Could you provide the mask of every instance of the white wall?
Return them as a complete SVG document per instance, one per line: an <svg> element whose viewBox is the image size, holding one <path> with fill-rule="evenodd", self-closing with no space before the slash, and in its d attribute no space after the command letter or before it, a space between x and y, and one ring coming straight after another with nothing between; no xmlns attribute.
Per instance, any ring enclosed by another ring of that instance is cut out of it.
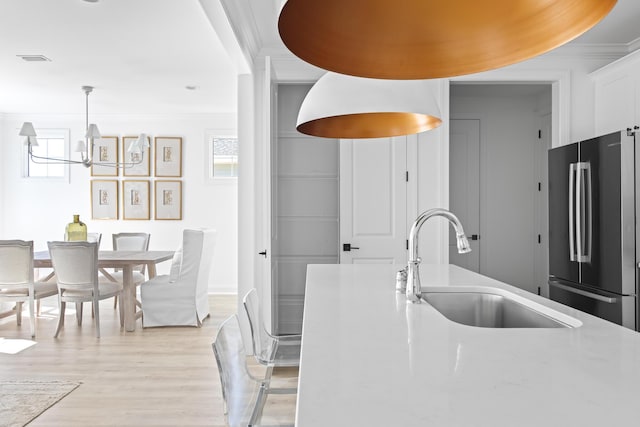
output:
<svg viewBox="0 0 640 427"><path fill-rule="evenodd" d="M619 58L619 53L600 52L574 46L564 46L546 54L508 67L491 71L454 78L453 80L464 81L525 83L539 81L547 82L559 80L568 85L560 93L553 95L561 97L558 101L561 114L568 116L566 121L567 129L562 129L561 138L553 141L554 146L567 144L579 140L595 137L595 113L594 106L595 92L593 80L588 74ZM554 123L555 128L565 123Z"/></svg>
<svg viewBox="0 0 640 427"><path fill-rule="evenodd" d="M21 141L17 134L23 121L33 121L35 128L61 128L70 130L71 146L84 135L84 116L60 115L31 115L27 117L6 114L0 122L0 156L2 187L6 190L0 192L0 239L17 238L34 241L36 250L45 249L47 240L59 240L63 238L65 225L72 220L72 215L78 213L91 231L103 233L102 248L111 249L111 233L130 231L142 231L151 233L150 249L175 249L180 242L183 228L214 227L218 233L209 292L237 292L237 181L218 183L209 181L204 161L208 151L205 142L205 132L218 131L227 135L236 133L236 114L210 114L175 116L143 116L93 115L90 119L98 124L102 135L129 136L145 132L152 138L156 136L179 136L183 140L183 219L179 221L92 220L90 200L90 170L78 165L70 165L70 182L42 182L21 177ZM158 266L159 274L168 272L169 262Z"/></svg>
<svg viewBox="0 0 640 427"><path fill-rule="evenodd" d="M6 148L8 144L3 143L5 139L1 136L5 134L5 127L6 127L4 122L5 118L4 114L0 114L0 165L3 165L3 166L0 172L0 178L4 169L4 163ZM0 202L4 203L4 195L6 183L6 178L5 180L3 176L0 180ZM4 236L4 209L0 209L0 236Z"/></svg>

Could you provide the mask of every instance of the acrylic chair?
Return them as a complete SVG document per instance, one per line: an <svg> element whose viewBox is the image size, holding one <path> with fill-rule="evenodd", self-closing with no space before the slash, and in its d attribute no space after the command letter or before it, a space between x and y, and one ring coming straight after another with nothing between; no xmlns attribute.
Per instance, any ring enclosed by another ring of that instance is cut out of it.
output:
<svg viewBox="0 0 640 427"><path fill-rule="evenodd" d="M98 242L73 241L71 242L47 242L57 282L59 314L58 323L54 337L58 337L60 330L64 323L65 310L67 302L76 303L76 307L80 307L76 314L79 326L81 324L82 314L81 306L83 302L92 302L95 314L96 337L100 339L100 324L99 301L121 294L123 289L121 283L107 283L99 284L98 277ZM120 306L120 321L122 327L124 323L124 312Z"/></svg>
<svg viewBox="0 0 640 427"><path fill-rule="evenodd" d="M261 420L264 406L269 394L295 394L297 390L290 388L271 388L269 380L255 378L247 371L246 357L237 315L233 315L224 321L219 330L212 346L218 367L222 390L226 421L230 427L260 426L256 423Z"/></svg>
<svg viewBox="0 0 640 427"><path fill-rule="evenodd" d="M262 321L262 314L259 299L257 294L257 290L254 288L247 293L243 299L243 303L249 322L251 333L253 349L253 354L258 362L271 368L276 367L299 367L301 344L301 335L291 335L275 336L268 333ZM269 369L267 376L272 372Z"/></svg>
<svg viewBox="0 0 640 427"><path fill-rule="evenodd" d="M0 245L0 300L15 302L15 309L0 314L1 318L15 313L18 327L22 321L22 304L27 301L29 307L31 337L35 337L35 316L34 309L35 301L57 294L57 287L55 283L38 282L34 281L33 254L33 242L20 240L1 240Z"/></svg>
<svg viewBox="0 0 640 427"><path fill-rule="evenodd" d="M130 251L147 251L149 246L150 237L150 233L117 233L112 235L113 250ZM101 283L106 281L123 283L124 279L121 269L115 269L110 271L100 268L99 270L101 274L99 278ZM133 268L133 283L137 286L144 282L146 279L145 275L146 265L142 264ZM114 310L117 306L117 296L114 300ZM141 303L137 302L138 306Z"/></svg>
<svg viewBox="0 0 640 427"><path fill-rule="evenodd" d="M143 316L143 327L170 326L201 326L204 319L209 316L208 285L217 231L209 229L202 230L183 230L182 251L177 251L172 262L170 275L159 275L143 283L140 288Z"/></svg>

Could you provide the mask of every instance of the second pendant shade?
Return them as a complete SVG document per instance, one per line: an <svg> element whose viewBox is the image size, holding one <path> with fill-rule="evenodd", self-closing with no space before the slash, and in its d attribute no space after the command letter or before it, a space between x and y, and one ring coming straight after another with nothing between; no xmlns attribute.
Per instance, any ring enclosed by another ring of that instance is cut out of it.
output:
<svg viewBox="0 0 640 427"><path fill-rule="evenodd" d="M301 106L296 125L297 130L305 134L329 138L366 138L389 137L413 134L436 128L442 123L437 102L432 94L429 80L386 80L355 77L329 72L320 78L308 93Z"/></svg>

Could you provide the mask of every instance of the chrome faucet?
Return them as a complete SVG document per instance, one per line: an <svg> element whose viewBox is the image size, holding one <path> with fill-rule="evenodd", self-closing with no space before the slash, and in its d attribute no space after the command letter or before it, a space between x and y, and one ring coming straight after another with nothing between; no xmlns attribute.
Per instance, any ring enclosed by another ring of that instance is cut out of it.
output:
<svg viewBox="0 0 640 427"><path fill-rule="evenodd" d="M432 217L437 216L441 216L447 219L454 228L456 233L457 247L459 253L467 253L471 251L469 244L464 232L462 225L459 220L454 214L447 210L439 208L434 208L426 211L419 215L411 228L409 238L409 255L406 294L408 300L414 303L419 303L421 295L421 286L419 274L419 265L421 260L418 254L418 237L420 229L425 222Z"/></svg>

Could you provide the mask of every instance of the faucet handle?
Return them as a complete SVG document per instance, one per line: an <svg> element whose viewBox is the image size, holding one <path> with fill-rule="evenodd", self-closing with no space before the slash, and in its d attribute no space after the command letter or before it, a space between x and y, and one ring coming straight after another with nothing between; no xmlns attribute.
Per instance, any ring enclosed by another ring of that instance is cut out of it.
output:
<svg viewBox="0 0 640 427"><path fill-rule="evenodd" d="M396 292L400 293L404 293L406 292L407 282L407 267L406 267L396 272Z"/></svg>

